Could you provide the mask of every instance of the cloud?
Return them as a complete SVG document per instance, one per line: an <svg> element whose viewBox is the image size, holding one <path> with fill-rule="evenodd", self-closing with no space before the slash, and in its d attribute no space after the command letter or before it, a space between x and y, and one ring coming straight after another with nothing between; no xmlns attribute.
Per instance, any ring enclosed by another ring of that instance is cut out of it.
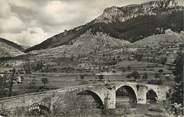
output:
<svg viewBox="0 0 184 117"><path fill-rule="evenodd" d="M0 21L0 27L1 25L0 30L2 32L11 32L9 33L14 32L18 32L24 29L25 27L24 22L22 20L15 16L11 16L8 18L1 18Z"/></svg>
<svg viewBox="0 0 184 117"><path fill-rule="evenodd" d="M10 39L14 39L10 41L12 41L19 44L26 46L32 46L36 44L34 43L39 43L45 40L49 35L45 32L44 31L42 28L38 27L31 27L33 28L28 28L19 33L1 33L1 35Z"/></svg>
<svg viewBox="0 0 184 117"><path fill-rule="evenodd" d="M70 22L77 18L81 16L81 13L77 12L76 6L68 4L67 2L55 1L50 1L42 10L40 15L43 19L42 20L46 19L45 22L51 25L64 24L66 22Z"/></svg>
<svg viewBox="0 0 184 117"><path fill-rule="evenodd" d="M75 27L86 23L92 20L102 14L103 10L108 7L115 6L124 6L130 4L136 4L149 1L150 0L0 0L0 36L9 39L9 40L23 44L29 45L33 45L37 44L46 39L50 36L55 34L60 33L66 29L70 29Z"/></svg>
<svg viewBox="0 0 184 117"><path fill-rule="evenodd" d="M1 0L0 3L0 18L7 18L12 15L11 8L9 4L5 1Z"/></svg>

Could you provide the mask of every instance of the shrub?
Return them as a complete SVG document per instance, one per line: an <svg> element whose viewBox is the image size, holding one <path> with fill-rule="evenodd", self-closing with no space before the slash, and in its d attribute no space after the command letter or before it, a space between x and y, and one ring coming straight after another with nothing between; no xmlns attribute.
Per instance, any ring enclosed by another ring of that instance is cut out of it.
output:
<svg viewBox="0 0 184 117"><path fill-rule="evenodd" d="M146 80L147 78L148 80L148 74L146 73L144 73L142 77L142 78Z"/></svg>
<svg viewBox="0 0 184 117"><path fill-rule="evenodd" d="M102 75L98 75L98 78L100 81L104 79L104 76Z"/></svg>
<svg viewBox="0 0 184 117"><path fill-rule="evenodd" d="M44 89L46 85L46 84L50 83L49 82L47 78L42 78L41 81L44 85Z"/></svg>
<svg viewBox="0 0 184 117"><path fill-rule="evenodd" d="M159 59L159 63L163 65L165 65L167 61L167 57L162 57Z"/></svg>

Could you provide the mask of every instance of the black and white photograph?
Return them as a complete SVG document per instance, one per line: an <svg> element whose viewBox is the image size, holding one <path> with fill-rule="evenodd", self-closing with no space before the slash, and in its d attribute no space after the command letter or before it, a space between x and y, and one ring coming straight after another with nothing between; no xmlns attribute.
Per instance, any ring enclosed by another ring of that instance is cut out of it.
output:
<svg viewBox="0 0 184 117"><path fill-rule="evenodd" d="M0 117L184 117L184 0L0 0Z"/></svg>

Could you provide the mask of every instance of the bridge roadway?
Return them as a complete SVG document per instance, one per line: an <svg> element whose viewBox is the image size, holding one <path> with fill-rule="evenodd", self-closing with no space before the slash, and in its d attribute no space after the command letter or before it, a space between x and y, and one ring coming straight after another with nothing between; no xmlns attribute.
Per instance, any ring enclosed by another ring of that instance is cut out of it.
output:
<svg viewBox="0 0 184 117"><path fill-rule="evenodd" d="M55 104L56 104L63 99L64 95L68 92L73 92L77 94L85 91L89 91L90 92L99 99L104 108L111 109L115 109L116 105L117 91L121 89L122 88L128 89L128 91L131 91L135 96L136 102L139 104L146 104L147 102L147 94L150 90L156 94L157 100L158 103L163 101L166 100L166 97L170 87L166 86L148 84L133 82L110 82L108 83L102 83L82 85L73 87L67 87L63 89L60 89L47 91L35 93L31 93L7 98L1 98L0 101L0 110L9 110L13 111L15 109L19 107L28 107L35 103L41 104L45 103L49 103L49 107L48 108L52 111L53 108ZM44 101L47 99L47 102Z"/></svg>

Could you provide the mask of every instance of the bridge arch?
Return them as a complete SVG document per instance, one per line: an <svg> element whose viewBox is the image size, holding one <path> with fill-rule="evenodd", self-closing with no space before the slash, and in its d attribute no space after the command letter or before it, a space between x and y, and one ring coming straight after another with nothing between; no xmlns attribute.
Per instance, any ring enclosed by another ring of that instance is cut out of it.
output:
<svg viewBox="0 0 184 117"><path fill-rule="evenodd" d="M33 115L38 116L43 115L47 116L50 112L50 110L47 106L37 103L33 103L29 108L28 110L30 115Z"/></svg>
<svg viewBox="0 0 184 117"><path fill-rule="evenodd" d="M158 95L156 91L153 89L149 89L146 93L146 103L157 103L158 99Z"/></svg>
<svg viewBox="0 0 184 117"><path fill-rule="evenodd" d="M128 87L133 90L134 94L135 93L137 99L137 91L136 84L124 83L123 84L117 85L116 88L116 93L117 91L118 90L123 87Z"/></svg>
<svg viewBox="0 0 184 117"><path fill-rule="evenodd" d="M78 93L78 95L88 95L92 96L96 104L98 104L97 107L98 108L103 108L104 106L104 99L98 92L91 90L85 90L83 91Z"/></svg>
<svg viewBox="0 0 184 117"><path fill-rule="evenodd" d="M130 85L122 85L116 88L116 104L120 103L119 104L121 103L123 98L128 97L127 101L131 104L133 104L137 103L137 92L136 88Z"/></svg>

